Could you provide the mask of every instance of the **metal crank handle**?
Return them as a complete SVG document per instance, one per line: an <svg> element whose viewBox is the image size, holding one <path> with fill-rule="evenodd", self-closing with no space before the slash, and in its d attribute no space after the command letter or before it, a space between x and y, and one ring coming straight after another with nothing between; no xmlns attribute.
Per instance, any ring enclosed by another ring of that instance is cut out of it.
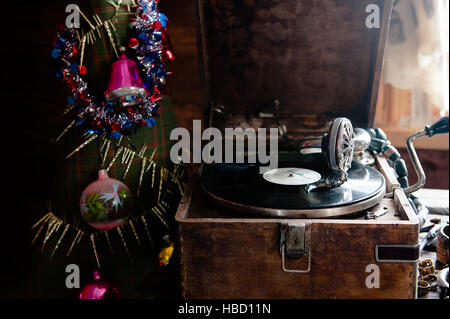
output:
<svg viewBox="0 0 450 319"><path fill-rule="evenodd" d="M417 132L408 137L406 147L407 145L407 150L414 168L418 177L418 179L415 184L403 189L406 195L413 193L423 187L426 181L426 177L423 169L413 144L415 140L421 138L425 136L431 137L437 134L444 134L449 133L449 117L447 116L442 118L434 124L426 126L423 130ZM388 193L385 197L392 197L393 193Z"/></svg>

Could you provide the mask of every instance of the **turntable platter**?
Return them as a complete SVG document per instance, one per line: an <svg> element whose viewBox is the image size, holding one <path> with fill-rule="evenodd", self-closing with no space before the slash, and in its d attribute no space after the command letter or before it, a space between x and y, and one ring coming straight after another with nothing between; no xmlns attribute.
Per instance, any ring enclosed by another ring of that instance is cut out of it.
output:
<svg viewBox="0 0 450 319"><path fill-rule="evenodd" d="M307 192L302 184L293 185L277 183L270 179L259 173L259 166L255 164L217 164L204 166L202 172L202 188L213 202L229 209L247 214L254 214L262 216L267 216L297 218L324 218L352 214L371 207L380 202L385 192L385 181L383 176L375 169L352 162L352 167L348 171L348 180L339 187L311 192ZM293 154L280 154L279 158L278 169L274 171L274 176L278 178L288 172L309 172L311 180L319 174L323 176L327 173L326 158L321 154L311 154L305 155Z"/></svg>

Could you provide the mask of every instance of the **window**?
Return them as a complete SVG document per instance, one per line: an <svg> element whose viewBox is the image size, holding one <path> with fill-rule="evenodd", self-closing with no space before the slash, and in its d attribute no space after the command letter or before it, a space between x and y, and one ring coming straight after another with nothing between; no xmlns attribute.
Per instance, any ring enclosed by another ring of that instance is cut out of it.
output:
<svg viewBox="0 0 450 319"><path fill-rule="evenodd" d="M449 25L448 0L396 0L394 4L391 19L389 36L386 51L385 64L382 83L380 87L375 123L375 127L382 127L386 132L395 146L404 147L407 136L449 113L449 64L448 45ZM441 135L417 144L417 148L440 149L448 149L448 135Z"/></svg>

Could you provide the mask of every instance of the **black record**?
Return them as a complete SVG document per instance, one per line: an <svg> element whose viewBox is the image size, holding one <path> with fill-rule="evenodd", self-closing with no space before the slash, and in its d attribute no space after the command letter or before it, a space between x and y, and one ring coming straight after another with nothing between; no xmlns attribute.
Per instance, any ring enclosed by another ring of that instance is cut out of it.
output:
<svg viewBox="0 0 450 319"><path fill-rule="evenodd" d="M283 217L313 218L339 216L357 212L375 205L383 198L385 190L385 181L383 176L375 169L353 162L351 167L348 171L348 180L340 186L334 188L309 192L305 190L304 185L281 185L269 182L263 178L259 171L260 166L256 164L222 164L204 165L202 172L202 186L207 195L217 204L240 212ZM278 168L288 167L314 170L324 176L328 171L325 157L321 154L315 154L301 155L297 154L285 155L280 154Z"/></svg>

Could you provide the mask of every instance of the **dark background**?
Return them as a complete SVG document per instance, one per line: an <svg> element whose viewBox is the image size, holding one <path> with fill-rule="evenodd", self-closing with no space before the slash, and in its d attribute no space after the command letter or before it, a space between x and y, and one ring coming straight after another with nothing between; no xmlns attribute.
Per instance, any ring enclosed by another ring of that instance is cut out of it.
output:
<svg viewBox="0 0 450 319"><path fill-rule="evenodd" d="M64 23L66 15L65 10L66 5L77 1L17 1L8 2L8 6L2 8L1 28L2 34L0 45L1 93L0 126L2 130L1 146L2 152L2 191L0 227L0 297L13 298L30 298L27 288L28 277L34 248L30 247L31 237L28 229L46 212L46 203L55 180L55 169L64 158L57 144L51 141L68 123L61 115L66 98L63 86L55 77L53 62L50 54L52 42L56 33L56 25ZM176 61L170 68L174 73L168 80L169 94L171 98L179 126L191 128L192 120L201 118L201 87L199 82L193 8L191 0L160 0L160 11L166 14L170 21L169 30L176 54ZM425 169L428 175L427 187L448 188L448 151L443 152L419 152L419 156L423 157ZM406 152L402 151L403 157L407 158Z"/></svg>

